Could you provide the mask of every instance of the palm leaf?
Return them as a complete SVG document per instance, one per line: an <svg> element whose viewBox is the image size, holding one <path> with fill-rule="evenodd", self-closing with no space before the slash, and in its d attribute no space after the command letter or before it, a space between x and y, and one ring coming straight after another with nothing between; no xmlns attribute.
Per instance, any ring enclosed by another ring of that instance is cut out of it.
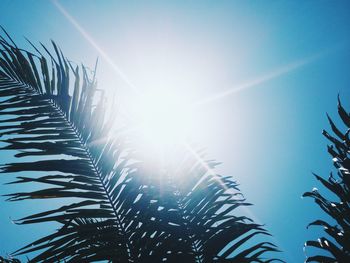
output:
<svg viewBox="0 0 350 263"><path fill-rule="evenodd" d="M334 219L335 225L328 223L323 220L317 220L309 224L309 226L322 226L327 237L321 237L316 241L307 241L305 246L316 247L328 255L318 255L309 257L306 262L339 262L341 263L350 262L350 171L349 173L350 165L349 157L350 153L350 142L349 138L350 124L350 115L346 112L338 97L338 112L347 130L344 134L338 129L330 117L327 115L331 128L335 135L334 137L324 130L323 135L333 144L328 147L328 151L332 157L334 165L337 170L337 178L331 173L327 180L315 174L316 179L328 190L334 194L337 200L329 200L328 196L322 195L316 188L311 192L306 192L303 196L311 197L325 213Z"/></svg>
<svg viewBox="0 0 350 263"><path fill-rule="evenodd" d="M4 258L0 256L0 262L3 263L19 263L21 262L17 259L13 258Z"/></svg>
<svg viewBox="0 0 350 263"><path fill-rule="evenodd" d="M17 220L18 225L47 222L57 222L60 226L57 231L41 238L17 250L14 255L34 253L31 262L90 262L104 260L116 262L226 262L270 262L274 259L266 259L265 253L277 251L276 247L269 242L255 243L251 241L256 235L268 235L267 231L245 216L235 216L233 212L237 207L250 205L245 202L232 178L210 173L217 163L209 160L204 164L190 154L182 154L180 160L171 160L174 165L165 172L160 172L137 159L135 152L127 143L127 139L110 132L116 120L113 115L107 117L104 93L96 89L96 80L90 77L85 66L73 67L64 56L56 44L52 41L54 56L43 46L47 57L35 47L37 54L30 53L1 38L0 43L0 139L5 145L2 150L15 150L19 162L3 164L1 173L31 172L24 176L18 174L13 184L34 183L43 187L32 191L8 194L8 201L60 198L64 200L65 205L46 211L42 211Z"/></svg>

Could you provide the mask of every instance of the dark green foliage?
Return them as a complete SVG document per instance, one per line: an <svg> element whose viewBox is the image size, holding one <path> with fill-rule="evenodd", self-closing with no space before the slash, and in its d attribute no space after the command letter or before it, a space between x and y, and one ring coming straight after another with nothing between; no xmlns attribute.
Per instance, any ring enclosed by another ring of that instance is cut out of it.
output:
<svg viewBox="0 0 350 263"><path fill-rule="evenodd" d="M323 227L325 233L325 237L321 237L316 241L307 241L305 246L310 246L318 248L324 251L328 255L317 255L309 257L306 262L341 263L346 263L350 262L350 171L350 140L349 136L350 128L350 115L345 110L338 98L338 112L340 117L346 128L345 134L336 126L329 116L328 117L334 135L330 135L327 131L323 131L323 135L332 143L328 147L328 151L332 157L334 165L337 170L337 176L333 176L332 172L327 180L315 174L316 179L320 181L322 185L335 195L336 200L330 200L323 195L316 189L311 192L306 192L304 196L312 197L324 212L334 219L332 223L328 223L323 220L317 220L309 224L309 226L319 226Z"/></svg>
<svg viewBox="0 0 350 263"><path fill-rule="evenodd" d="M250 240L257 235L269 235L262 227L246 217L233 215L233 211L240 206L247 206L232 178L211 174L210 170L216 166L215 162L207 161L205 165L190 153L182 154L180 160L173 160L174 166L166 172L160 172L135 159L134 151L127 146L126 141L117 134L109 133L116 120L113 114L107 117L104 93L96 88L96 80L90 78L86 67L73 67L53 42L54 56L44 47L49 60L36 49L37 55L19 49L1 37L0 72L0 141L6 145L1 150L15 150L20 161L2 165L2 173L31 172L27 175L17 175L14 184L33 183L43 187L39 190L9 194L8 201L61 198L65 201L65 205L48 211L39 212L16 221L20 224L51 222L59 223L60 227L57 231L31 243L16 251L15 255L35 253L30 262L90 262L104 260L115 262L233 262L241 263L256 262L271 262L273 259L264 259L265 252L278 251L270 242L255 243Z"/></svg>

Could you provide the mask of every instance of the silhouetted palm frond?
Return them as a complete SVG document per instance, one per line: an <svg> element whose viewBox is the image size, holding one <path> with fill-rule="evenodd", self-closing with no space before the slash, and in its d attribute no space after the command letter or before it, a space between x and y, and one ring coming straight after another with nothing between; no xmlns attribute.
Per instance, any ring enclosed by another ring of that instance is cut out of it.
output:
<svg viewBox="0 0 350 263"><path fill-rule="evenodd" d="M17 259L13 258L4 258L0 256L0 263L19 263L21 262Z"/></svg>
<svg viewBox="0 0 350 263"><path fill-rule="evenodd" d="M309 257L305 262L321 262L326 263L330 262L335 263L335 262L342 263L350 262L350 171L350 140L349 136L350 128L350 115L346 112L338 97L338 112L340 117L346 128L345 134L340 130L337 127L329 116L327 116L332 130L336 136L330 135L327 131L323 131L323 135L332 143L328 148L328 151L332 157L334 165L337 169L337 176L331 173L327 180L315 174L316 179L320 181L331 193L335 195L336 200L331 200L326 196L321 194L316 188L311 192L306 192L303 196L312 197L322 210L332 218L334 222L329 223L322 220L317 220L309 224L309 226L322 226L327 237L321 237L316 241L307 241L305 246L311 246L323 250L328 255L317 255Z"/></svg>
<svg viewBox="0 0 350 263"><path fill-rule="evenodd" d="M180 160L173 160L174 166L166 171L151 170L145 163L135 159L133 150L126 147L124 139L110 132L116 120L114 113L107 117L104 92L97 89L95 78L90 78L85 66L73 67L62 54L60 50L53 41L54 56L44 47L47 57L35 48L37 54L32 54L1 38L0 63L0 139L3 144L2 150L15 150L19 162L2 165L2 173L31 172L26 175L18 175L12 184L35 183L43 187L39 190L13 193L8 195L10 201L60 198L65 201L65 205L25 217L17 221L18 225L46 222L60 223L60 228L55 232L35 241L16 251L15 255L35 253L30 262L90 262L104 260L115 262L233 262L241 263L256 262L271 262L273 259L264 259L265 252L278 251L270 242L255 243L250 240L257 235L268 235L267 231L245 216L236 216L232 213L236 208L247 205L238 190L237 185L231 178L210 173L217 163L206 160L205 165L190 153L182 154Z"/></svg>

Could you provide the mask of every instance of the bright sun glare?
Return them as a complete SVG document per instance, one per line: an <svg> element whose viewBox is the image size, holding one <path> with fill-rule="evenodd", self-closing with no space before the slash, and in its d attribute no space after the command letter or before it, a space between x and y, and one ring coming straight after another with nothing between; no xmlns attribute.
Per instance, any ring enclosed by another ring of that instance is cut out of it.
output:
<svg viewBox="0 0 350 263"><path fill-rule="evenodd" d="M162 148L171 146L185 141L191 130L193 122L191 108L185 97L163 90L158 89L139 96L131 106L131 115L134 129L136 132L137 137L143 141L143 143L154 148Z"/></svg>
<svg viewBox="0 0 350 263"><path fill-rule="evenodd" d="M126 47L130 48L128 55L129 66L132 74L131 80L142 79L147 83L142 83L141 89L130 81L129 74L125 74L114 61L58 1L53 2L58 9L86 40L92 45L113 71L113 79L116 75L134 92L143 92L136 97L132 96L125 101L127 115L131 117L132 129L138 142L154 149L185 142L187 138L196 139L193 135L197 137L204 129L198 129L205 124L205 116L202 106L219 100L246 89L255 87L265 82L297 69L327 54L329 50L293 62L271 71L264 75L233 86L217 93L212 94L205 98L201 98L191 105L186 99L190 92L191 86L195 86L199 83L205 84L209 80L202 77L212 72L216 68L220 69L225 63L217 58L217 48L212 49L216 52L210 52L210 41L203 41L208 43L208 49L201 49L206 55L204 60L201 52L198 52L198 45L188 43L184 46L182 39L166 32L167 39L154 39L147 41L139 41L140 34L147 40L152 33L154 28L136 33L134 39L132 33ZM165 89L155 89L150 92L148 86L165 87L174 86L183 87L185 83L188 89L182 89L182 94L176 94ZM201 114L194 113L193 109L201 105ZM105 81L109 85L114 82L106 76ZM202 42L200 46L205 47ZM200 82L203 78L205 82Z"/></svg>

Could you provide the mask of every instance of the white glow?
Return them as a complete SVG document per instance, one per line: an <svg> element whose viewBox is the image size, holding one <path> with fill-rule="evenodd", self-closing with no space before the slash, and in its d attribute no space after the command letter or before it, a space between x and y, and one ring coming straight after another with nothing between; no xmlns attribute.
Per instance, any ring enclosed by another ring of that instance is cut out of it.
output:
<svg viewBox="0 0 350 263"><path fill-rule="evenodd" d="M149 148L163 148L175 145L185 140L192 129L192 113L186 98L184 95L174 93L169 91L158 89L156 89L143 94L133 100L130 106L130 118L132 119L134 134L139 142Z"/></svg>

